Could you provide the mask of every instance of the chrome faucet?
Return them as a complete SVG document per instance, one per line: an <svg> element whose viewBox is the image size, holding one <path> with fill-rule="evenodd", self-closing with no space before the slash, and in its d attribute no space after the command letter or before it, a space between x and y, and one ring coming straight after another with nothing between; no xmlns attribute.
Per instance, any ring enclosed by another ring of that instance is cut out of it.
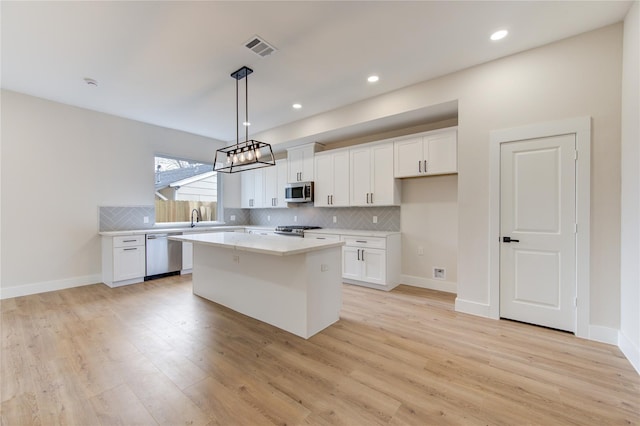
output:
<svg viewBox="0 0 640 426"><path fill-rule="evenodd" d="M195 227L194 218L193 214L195 211L196 215L196 222L197 224L200 220L201 222L201 217L200 213L198 209L193 209L191 213L191 226L192 228Z"/></svg>

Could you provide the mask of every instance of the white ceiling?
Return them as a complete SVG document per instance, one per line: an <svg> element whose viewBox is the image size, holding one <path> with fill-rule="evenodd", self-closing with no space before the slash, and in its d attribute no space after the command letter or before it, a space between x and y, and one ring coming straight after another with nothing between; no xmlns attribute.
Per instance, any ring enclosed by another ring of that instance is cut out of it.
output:
<svg viewBox="0 0 640 426"><path fill-rule="evenodd" d="M249 113L253 134L435 77L620 21L631 6L629 1L517 1L479 2L392 1L204 2L23 2L1 1L1 88L226 141L236 140L235 81L229 75L245 64L255 71L249 78ZM279 52L261 59L243 45L257 34L277 48ZM501 28L511 31L507 39L492 43L488 35ZM380 76L379 83L368 84L365 77L374 73ZM85 76L99 81L98 88L85 84ZM291 109L294 102L302 103L302 110ZM384 124L389 126L403 118L398 116ZM245 114L241 103L241 122Z"/></svg>

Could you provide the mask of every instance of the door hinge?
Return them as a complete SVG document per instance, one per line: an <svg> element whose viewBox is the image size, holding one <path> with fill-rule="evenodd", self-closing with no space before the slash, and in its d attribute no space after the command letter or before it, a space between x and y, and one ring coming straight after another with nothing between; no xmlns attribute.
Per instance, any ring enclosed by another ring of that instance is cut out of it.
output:
<svg viewBox="0 0 640 426"><path fill-rule="evenodd" d="M574 298L574 307L577 307L577 298L578 297Z"/></svg>
<svg viewBox="0 0 640 426"><path fill-rule="evenodd" d="M574 223L574 234L577 234L578 229L577 227L577 223Z"/></svg>
<svg viewBox="0 0 640 426"><path fill-rule="evenodd" d="M574 160L576 160L577 162L578 158L578 152L576 149L574 152Z"/></svg>

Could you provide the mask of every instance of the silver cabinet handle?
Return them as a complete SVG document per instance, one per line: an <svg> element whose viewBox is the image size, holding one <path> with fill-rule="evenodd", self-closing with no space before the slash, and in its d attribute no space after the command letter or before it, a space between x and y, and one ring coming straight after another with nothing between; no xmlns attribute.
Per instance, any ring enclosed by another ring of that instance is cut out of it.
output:
<svg viewBox="0 0 640 426"><path fill-rule="evenodd" d="M422 161L419 160L418 162L419 166L419 173L422 173L422 169L421 167Z"/></svg>
<svg viewBox="0 0 640 426"><path fill-rule="evenodd" d="M327 203L329 206L330 202L330 197L331 196L327 195Z"/></svg>
<svg viewBox="0 0 640 426"><path fill-rule="evenodd" d="M364 255L365 251L366 250L362 249L361 260L364 261L365 259Z"/></svg>
<svg viewBox="0 0 640 426"><path fill-rule="evenodd" d="M138 241L134 239L132 240L124 240L122 241L126 243L127 242L134 242Z"/></svg>
<svg viewBox="0 0 640 426"><path fill-rule="evenodd" d="M137 250L137 247L133 247L135 248L125 248L124 251L128 251Z"/></svg>
<svg viewBox="0 0 640 426"><path fill-rule="evenodd" d="M366 203L369 204L369 193L367 193L366 196Z"/></svg>
<svg viewBox="0 0 640 426"><path fill-rule="evenodd" d="M359 262L360 258L360 249L357 249L357 259Z"/></svg>
<svg viewBox="0 0 640 426"><path fill-rule="evenodd" d="M357 243L367 243L367 241L365 240L356 240Z"/></svg>
<svg viewBox="0 0 640 426"><path fill-rule="evenodd" d="M424 172L427 173L427 162L428 161L424 160Z"/></svg>

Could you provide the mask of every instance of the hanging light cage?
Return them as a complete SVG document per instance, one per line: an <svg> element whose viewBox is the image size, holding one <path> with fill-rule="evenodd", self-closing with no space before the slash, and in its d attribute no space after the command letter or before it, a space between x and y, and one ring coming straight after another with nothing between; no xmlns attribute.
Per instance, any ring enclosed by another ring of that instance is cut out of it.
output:
<svg viewBox="0 0 640 426"><path fill-rule="evenodd" d="M248 139L248 127L246 130L244 142L240 142L239 137L238 88L238 84L239 80L246 78L245 82L246 86L245 93L246 98L245 107L245 121L248 122L248 80L247 76L254 71L245 66L230 75L236 80L236 129L237 133L236 144L225 147L217 150L215 157L213 170L218 172L229 173L234 173L256 169L264 167L275 166L275 158L270 144L251 139Z"/></svg>

